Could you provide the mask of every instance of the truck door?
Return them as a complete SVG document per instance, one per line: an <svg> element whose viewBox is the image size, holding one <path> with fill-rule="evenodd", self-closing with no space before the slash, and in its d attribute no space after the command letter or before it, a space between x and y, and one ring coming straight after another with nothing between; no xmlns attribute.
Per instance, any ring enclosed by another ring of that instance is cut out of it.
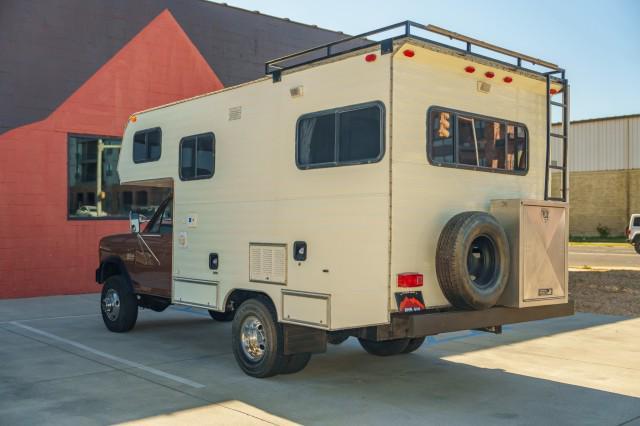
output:
<svg viewBox="0 0 640 426"><path fill-rule="evenodd" d="M173 218L172 213L172 197L163 202L156 213L143 232L137 234L138 240L135 250L132 277L138 292L171 298L172 245Z"/></svg>

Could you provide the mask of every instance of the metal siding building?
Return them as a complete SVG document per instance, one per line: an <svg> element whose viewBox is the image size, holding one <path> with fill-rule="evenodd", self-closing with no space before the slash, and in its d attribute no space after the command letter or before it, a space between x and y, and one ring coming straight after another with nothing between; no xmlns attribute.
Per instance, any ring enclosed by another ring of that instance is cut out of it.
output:
<svg viewBox="0 0 640 426"><path fill-rule="evenodd" d="M622 235L630 214L640 212L640 194L633 190L640 184L640 114L631 115L574 121L570 123L569 166L570 175L569 188L569 196L571 208L571 234L578 236L597 236L604 228L612 235ZM552 148L551 158L559 163L562 156L558 144ZM559 126L554 124L554 131L559 132Z"/></svg>

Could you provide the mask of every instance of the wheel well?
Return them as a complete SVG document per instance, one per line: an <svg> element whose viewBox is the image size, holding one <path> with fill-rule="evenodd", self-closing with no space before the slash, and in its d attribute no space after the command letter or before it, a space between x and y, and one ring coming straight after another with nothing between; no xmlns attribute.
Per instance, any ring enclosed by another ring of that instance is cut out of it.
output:
<svg viewBox="0 0 640 426"><path fill-rule="evenodd" d="M236 289L229 293L226 299L225 307L225 311L235 310L245 301L249 299L256 298L261 300L270 305L274 312L276 312L275 305L269 296L265 293L256 291L240 289Z"/></svg>
<svg viewBox="0 0 640 426"><path fill-rule="evenodd" d="M108 263L103 263L101 270L102 270L101 278L103 282L108 278L114 275L118 275L122 272L120 266L113 262L106 262Z"/></svg>
<svg viewBox="0 0 640 426"><path fill-rule="evenodd" d="M126 267L121 259L117 257L111 257L102 261L96 275L96 281L99 283L103 283L110 277L114 275L122 275L125 281L133 292L133 289L129 275Z"/></svg>

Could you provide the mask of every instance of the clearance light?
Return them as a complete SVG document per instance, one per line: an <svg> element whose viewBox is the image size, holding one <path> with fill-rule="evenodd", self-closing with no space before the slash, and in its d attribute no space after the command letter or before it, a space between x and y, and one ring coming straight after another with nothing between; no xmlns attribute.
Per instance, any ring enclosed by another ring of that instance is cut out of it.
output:
<svg viewBox="0 0 640 426"><path fill-rule="evenodd" d="M365 61L368 62L372 62L376 60L377 59L377 55L373 53L372 53L365 56Z"/></svg>
<svg viewBox="0 0 640 426"><path fill-rule="evenodd" d="M554 95L558 93L558 90L557 90L553 88L551 88L549 92L552 95Z"/></svg>
<svg viewBox="0 0 640 426"><path fill-rule="evenodd" d="M129 117L129 121L133 123L137 121L137 117L134 115L133 115Z"/></svg>
<svg viewBox="0 0 640 426"><path fill-rule="evenodd" d="M513 80L513 78L509 76L507 76L503 78L503 81L506 83L511 83Z"/></svg>
<svg viewBox="0 0 640 426"><path fill-rule="evenodd" d="M468 73L474 73L475 71L475 67L471 66L468 66L463 69Z"/></svg>
<svg viewBox="0 0 640 426"><path fill-rule="evenodd" d="M397 283L398 287L402 287L406 288L411 287L419 287L423 285L423 275L416 273L400 273L397 277Z"/></svg>
<svg viewBox="0 0 640 426"><path fill-rule="evenodd" d="M491 71L487 71L486 73L485 71L485 77L489 78L493 78L495 77L495 73Z"/></svg>
<svg viewBox="0 0 640 426"><path fill-rule="evenodd" d="M414 57L415 53L413 50L409 49L405 49L403 52L404 56L409 57L409 58Z"/></svg>

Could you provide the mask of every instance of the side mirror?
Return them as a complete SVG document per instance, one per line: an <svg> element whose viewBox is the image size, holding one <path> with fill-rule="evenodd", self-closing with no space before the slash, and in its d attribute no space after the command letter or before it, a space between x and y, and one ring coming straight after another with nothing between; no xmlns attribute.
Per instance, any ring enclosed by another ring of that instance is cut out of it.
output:
<svg viewBox="0 0 640 426"><path fill-rule="evenodd" d="M139 213L134 212L130 212L129 217L130 225L130 229L132 233L139 233L140 231L140 217Z"/></svg>

